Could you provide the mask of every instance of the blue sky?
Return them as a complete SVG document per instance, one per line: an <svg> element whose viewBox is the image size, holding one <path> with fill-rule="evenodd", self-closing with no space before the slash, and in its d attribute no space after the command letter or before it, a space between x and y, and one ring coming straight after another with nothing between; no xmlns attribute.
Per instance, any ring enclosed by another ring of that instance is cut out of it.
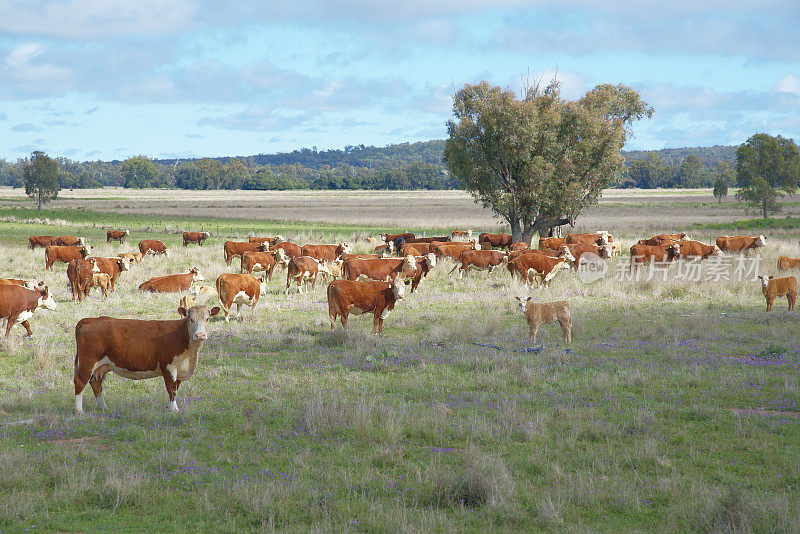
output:
<svg viewBox="0 0 800 534"><path fill-rule="evenodd" d="M577 98L598 83L624 83L640 91L656 111L654 117L637 124L627 148L638 149L740 143L758 131L800 139L800 3L796 0L631 2L627 1L409 0L388 3L376 0L215 1L205 0L0 0L0 157L16 159L36 149L75 159L121 159L141 153L152 157L196 157L269 153L305 147L340 148L350 144L380 145L445 137L453 92L466 82L483 80L519 90L525 77L548 80L557 74L568 97Z"/></svg>

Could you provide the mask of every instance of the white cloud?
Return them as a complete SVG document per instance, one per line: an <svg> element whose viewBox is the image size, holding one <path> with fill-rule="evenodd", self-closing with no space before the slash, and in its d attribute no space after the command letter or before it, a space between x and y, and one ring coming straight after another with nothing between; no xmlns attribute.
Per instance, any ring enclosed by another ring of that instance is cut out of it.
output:
<svg viewBox="0 0 800 534"><path fill-rule="evenodd" d="M787 93L800 97L800 78L795 74L788 74L780 79L771 90L774 92Z"/></svg>

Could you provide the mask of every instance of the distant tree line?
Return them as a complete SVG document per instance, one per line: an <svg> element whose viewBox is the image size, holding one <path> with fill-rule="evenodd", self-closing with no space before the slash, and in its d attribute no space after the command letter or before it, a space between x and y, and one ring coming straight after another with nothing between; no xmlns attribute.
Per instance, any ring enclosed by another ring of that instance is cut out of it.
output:
<svg viewBox="0 0 800 534"><path fill-rule="evenodd" d="M61 157L53 158L58 164L58 184L61 189L70 189L115 186L130 188L150 188L283 190L291 189L461 189L461 183L448 172L443 160L445 140L433 140L424 142L395 144L384 147L347 146L342 150L303 149L285 153L239 157L206 158L191 160L156 160L143 156L135 156L125 160L80 162ZM622 151L626 166L614 177L612 187L664 188L713 187L720 178L730 187L737 184L735 168L736 146L715 146L644 151ZM13 162L0 159L0 185L24 187L24 167L28 158Z"/></svg>

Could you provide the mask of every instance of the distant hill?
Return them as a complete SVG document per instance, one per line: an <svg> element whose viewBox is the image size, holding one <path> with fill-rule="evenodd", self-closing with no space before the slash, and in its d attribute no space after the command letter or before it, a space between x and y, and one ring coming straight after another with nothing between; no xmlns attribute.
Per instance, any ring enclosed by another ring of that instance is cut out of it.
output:
<svg viewBox="0 0 800 534"><path fill-rule="evenodd" d="M647 150L622 151L622 155L625 157L626 165L630 165L634 161L645 159L649 154L654 153L663 159L665 164L670 165L680 165L686 156L691 155L697 156L706 167L714 167L719 160L734 165L735 163L735 153L737 146L721 146L717 145L710 147L698 147L668 148L659 150L645 151Z"/></svg>

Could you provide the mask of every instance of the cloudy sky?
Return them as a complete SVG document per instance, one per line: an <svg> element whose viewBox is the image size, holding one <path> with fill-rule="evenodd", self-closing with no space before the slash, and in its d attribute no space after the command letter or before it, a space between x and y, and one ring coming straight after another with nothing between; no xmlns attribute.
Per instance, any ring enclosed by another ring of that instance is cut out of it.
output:
<svg viewBox="0 0 800 534"><path fill-rule="evenodd" d="M483 80L518 90L524 77L549 79L557 72L567 96L575 99L598 83L623 83L638 89L657 112L652 119L639 122L628 148L653 148L740 143L758 130L800 139L800 8L798 0L674 0L670 2L563 0L554 1L486 0L314 0L229 2L206 0L0 0L0 157L15 159L38 149L75 159L121 159L141 153L153 157L192 157L270 153L304 147L335 148L356 144L379 145L444 137L453 91L465 83Z"/></svg>

